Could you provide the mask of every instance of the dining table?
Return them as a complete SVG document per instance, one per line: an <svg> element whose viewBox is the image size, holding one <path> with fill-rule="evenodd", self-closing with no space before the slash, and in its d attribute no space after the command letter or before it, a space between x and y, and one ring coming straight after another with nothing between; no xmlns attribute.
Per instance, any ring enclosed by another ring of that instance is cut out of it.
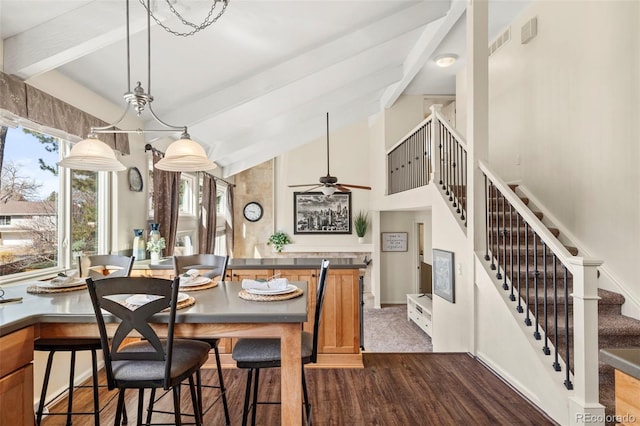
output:
<svg viewBox="0 0 640 426"><path fill-rule="evenodd" d="M175 336L181 338L211 338L242 337L279 338L281 342L281 424L293 425L302 423L302 394L301 341L302 325L307 319L307 283L302 281L289 282L302 290L302 295L287 300L265 301L246 300L240 297L241 282L226 281L206 290L186 292L196 300L193 305L177 311L174 330ZM86 286L78 290L55 293L32 294L26 291L33 282L4 287L5 293L4 298L22 298L22 302L0 304L0 339L12 335L17 335L20 330L32 327L34 338L99 337L95 316ZM168 313L161 313L151 317L152 326L161 333L166 333ZM109 333L113 334L117 326L116 319L108 315L105 319Z"/></svg>

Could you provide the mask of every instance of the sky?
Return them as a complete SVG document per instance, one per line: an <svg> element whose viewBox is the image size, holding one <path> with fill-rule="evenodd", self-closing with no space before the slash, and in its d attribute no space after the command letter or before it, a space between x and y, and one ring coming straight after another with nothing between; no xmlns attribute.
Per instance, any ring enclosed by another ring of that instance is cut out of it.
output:
<svg viewBox="0 0 640 426"><path fill-rule="evenodd" d="M49 196L51 192L58 191L59 186L58 177L53 175L48 171L41 170L39 166L38 158L42 158L48 165L53 165L59 160L58 153L50 153L45 150L43 146L38 140L32 136L23 132L22 127L8 129L4 157L4 163L13 162L19 169L19 176L28 177L32 179L43 186L39 190L40 197L44 199Z"/></svg>

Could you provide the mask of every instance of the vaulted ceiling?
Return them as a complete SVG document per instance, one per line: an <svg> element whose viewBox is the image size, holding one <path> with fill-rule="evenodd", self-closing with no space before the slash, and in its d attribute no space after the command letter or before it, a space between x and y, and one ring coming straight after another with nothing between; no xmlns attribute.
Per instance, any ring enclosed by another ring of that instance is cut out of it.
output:
<svg viewBox="0 0 640 426"><path fill-rule="evenodd" d="M154 24L151 31L151 89L147 77L146 38L146 16L139 0L130 0L131 22L131 85L138 81L154 96L153 109L164 122L177 125L188 125L192 138L205 146L209 155L222 169L224 176L231 175L322 136L325 130L325 112L330 112L333 129L364 119L392 105L401 94L454 94L456 72L464 65L465 45L464 12L467 0L404 1L400 0L291 0L231 0L225 13L211 26L190 37L181 37L171 34ZM123 93L128 91L126 73L126 0L0 0L0 33L4 48L4 72L26 79L55 69L124 109ZM490 37L497 35L529 2L524 1L492 1L490 9ZM170 0L171 4L191 22L200 22L209 10L211 0ZM185 31L178 21L171 18L166 1L154 1L154 14L174 30ZM462 58L454 66L446 69L436 67L432 58L443 53L453 53ZM147 113L142 113L147 125L157 127Z"/></svg>

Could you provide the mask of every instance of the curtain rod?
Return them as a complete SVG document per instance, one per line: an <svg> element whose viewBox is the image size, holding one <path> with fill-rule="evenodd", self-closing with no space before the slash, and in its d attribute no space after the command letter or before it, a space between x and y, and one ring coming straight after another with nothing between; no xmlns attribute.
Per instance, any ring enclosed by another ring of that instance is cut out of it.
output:
<svg viewBox="0 0 640 426"><path fill-rule="evenodd" d="M201 172L207 174L213 178L217 181L221 181L230 186L235 187L235 184L231 183L224 179L216 176L212 174L205 171ZM145 147L145 152L150 151L160 154L164 157L165 153L151 146L151 144L146 144Z"/></svg>

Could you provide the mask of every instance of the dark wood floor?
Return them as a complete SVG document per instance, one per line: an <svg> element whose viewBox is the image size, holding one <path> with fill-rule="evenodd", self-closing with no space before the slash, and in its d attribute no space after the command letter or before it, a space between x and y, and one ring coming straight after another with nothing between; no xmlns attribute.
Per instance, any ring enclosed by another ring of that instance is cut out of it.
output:
<svg viewBox="0 0 640 426"><path fill-rule="evenodd" d="M472 357L466 354L398 354L364 353L365 369L307 369L307 378L313 409L313 425L542 425L555 424L510 388ZM233 425L240 425L246 375L244 370L225 369L225 376ZM264 370L261 376L260 391L262 398L279 399L279 370ZM279 406L260 406L258 412L257 425L279 425ZM220 404L205 415L205 425L224 425L224 418ZM114 420L115 400L102 411L101 419L102 425L112 425ZM79 392L74 397L74 405L79 404L78 409L91 409L91 395ZM130 408L129 425L135 424L135 409L137 402L137 391L127 396L127 404ZM43 425L65 425L64 417L52 416L43 421ZM75 417L73 424L77 426L94 424L92 416ZM154 422L171 422L171 416L154 415ZM186 387L183 393L183 410L190 410ZM202 373L205 380L214 378L215 370L207 370ZM54 406L52 411L62 411L66 406L66 399ZM160 404L170 409L172 400L167 396ZM211 397L213 390L205 390L205 400Z"/></svg>

